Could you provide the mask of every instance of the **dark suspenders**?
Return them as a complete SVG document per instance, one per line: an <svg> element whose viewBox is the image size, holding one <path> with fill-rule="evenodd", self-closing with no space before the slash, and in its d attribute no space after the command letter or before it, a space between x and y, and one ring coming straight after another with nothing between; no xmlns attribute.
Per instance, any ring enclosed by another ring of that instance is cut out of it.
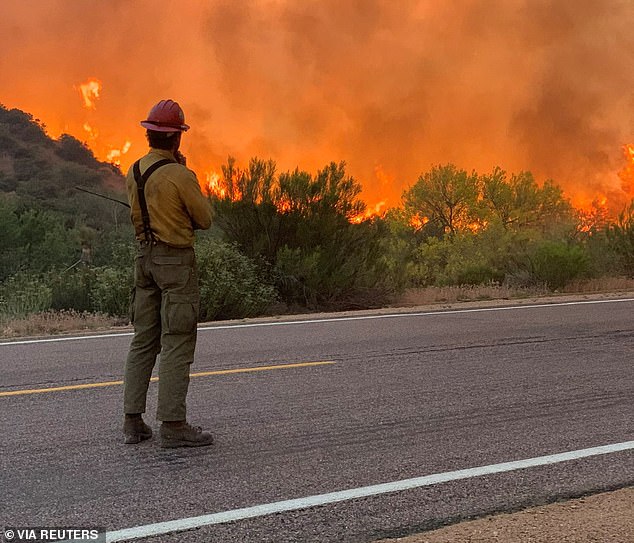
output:
<svg viewBox="0 0 634 543"><path fill-rule="evenodd" d="M153 163L142 175L140 169L140 161L135 162L133 168L134 177L137 185L137 189L139 204L141 211L144 232L146 241L149 242L154 241L154 236L151 229L148 209L144 191L145 185L152 174L159 168L170 163L176 163L170 159L163 159Z"/></svg>

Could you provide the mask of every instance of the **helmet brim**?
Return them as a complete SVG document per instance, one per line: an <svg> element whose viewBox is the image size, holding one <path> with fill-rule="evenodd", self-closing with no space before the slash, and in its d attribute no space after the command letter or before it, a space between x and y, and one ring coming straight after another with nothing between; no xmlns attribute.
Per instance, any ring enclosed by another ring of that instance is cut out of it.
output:
<svg viewBox="0 0 634 543"><path fill-rule="evenodd" d="M140 122L141 126L149 130L160 132L175 132L179 131L182 132L186 131L190 128L189 125L184 124L180 125L170 125L163 123L159 124L148 120Z"/></svg>

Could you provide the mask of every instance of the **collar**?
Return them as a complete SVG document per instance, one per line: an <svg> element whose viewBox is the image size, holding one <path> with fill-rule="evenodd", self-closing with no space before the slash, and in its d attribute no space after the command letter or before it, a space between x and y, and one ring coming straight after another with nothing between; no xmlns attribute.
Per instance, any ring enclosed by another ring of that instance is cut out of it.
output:
<svg viewBox="0 0 634 543"><path fill-rule="evenodd" d="M177 162L176 159L174 155L171 151L153 148L150 148L150 154L156 155L157 156L161 158L159 159L169 159L174 161Z"/></svg>

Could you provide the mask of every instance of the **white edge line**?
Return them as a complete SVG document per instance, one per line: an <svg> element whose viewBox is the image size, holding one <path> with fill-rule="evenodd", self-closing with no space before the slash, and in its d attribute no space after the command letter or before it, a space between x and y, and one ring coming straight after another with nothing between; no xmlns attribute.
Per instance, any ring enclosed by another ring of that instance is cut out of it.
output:
<svg viewBox="0 0 634 543"><path fill-rule="evenodd" d="M598 300L590 300L566 302L507 306L483 308L443 310L441 309L433 311L404 313L394 313L374 315L349 316L297 320L224 325L202 326L198 327L198 331L208 331L277 326L283 326L313 324L350 321L382 319L389 318L408 318L425 316L504 311L541 308L554 308L564 306L630 302L634 302L634 298L619 298L621 299ZM85 340L132 336L133 332L114 333L66 337L55 337L39 339L0 342L0 347L42 343Z"/></svg>
<svg viewBox="0 0 634 543"><path fill-rule="evenodd" d="M634 441L630 441L532 458L441 473L415 478L300 498L276 502L199 516L134 527L106 533L107 543L133 539L192 529L210 525L225 523L278 513L286 512L361 498L429 486L452 481L530 468L634 449Z"/></svg>

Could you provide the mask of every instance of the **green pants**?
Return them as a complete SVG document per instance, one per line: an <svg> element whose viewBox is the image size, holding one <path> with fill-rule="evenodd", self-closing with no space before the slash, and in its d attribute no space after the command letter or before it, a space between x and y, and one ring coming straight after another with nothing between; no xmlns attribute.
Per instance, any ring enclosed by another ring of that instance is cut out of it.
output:
<svg viewBox="0 0 634 543"><path fill-rule="evenodd" d="M199 300L198 282L194 252L192 248L174 248L159 242L155 244L141 244L138 250L135 267L135 285L131 306L131 317L135 330L125 366L124 389L124 413L129 414L145 413L147 392L156 357L160 352L157 419L161 421L177 421L186 420L186 399L189 382L189 368L193 361L196 341Z"/></svg>

